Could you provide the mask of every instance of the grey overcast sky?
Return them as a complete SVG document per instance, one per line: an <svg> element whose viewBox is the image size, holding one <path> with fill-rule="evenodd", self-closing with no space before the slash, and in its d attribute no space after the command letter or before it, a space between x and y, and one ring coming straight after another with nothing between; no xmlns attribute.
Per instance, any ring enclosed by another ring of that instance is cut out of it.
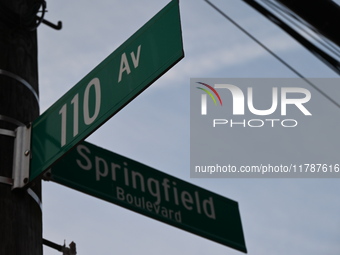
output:
<svg viewBox="0 0 340 255"><path fill-rule="evenodd" d="M202 179L190 178L189 163L190 152L189 125L190 78L268 78L292 78L297 77L202 0L181 0L180 6L185 57L151 86L87 139L91 143L135 160L174 176L237 201L239 205L248 253L252 255L274 254L325 255L340 255L340 179ZM240 254L240 252L117 206L51 182L43 182L43 237L59 244L76 242L79 255L106 254L130 255L135 254L162 255L179 254L193 255L204 254ZM38 28L40 92L41 113L43 112L167 4L169 0L115 0L81 1L49 0L46 18L52 22L63 21L63 30L56 31L44 25ZM321 78L337 78L337 75L292 39L240 0L213 0L215 4L252 33L268 47L306 77ZM339 142L339 126L340 110L311 89L312 93L320 102L324 116L323 120L329 143L324 143L322 149L317 150L319 159L324 153L326 161L336 156ZM314 138L320 134L314 130L306 139L306 149L319 146ZM340 98L340 89L324 89L336 98ZM57 251L44 246L44 255L61 254ZM290 161L289 146L296 146L287 144L286 160ZM276 141L278 145L284 143L285 136Z"/></svg>

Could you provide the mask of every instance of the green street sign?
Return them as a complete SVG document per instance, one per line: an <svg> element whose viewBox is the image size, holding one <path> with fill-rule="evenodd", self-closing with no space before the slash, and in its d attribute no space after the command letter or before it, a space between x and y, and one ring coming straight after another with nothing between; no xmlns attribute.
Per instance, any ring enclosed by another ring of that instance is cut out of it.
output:
<svg viewBox="0 0 340 255"><path fill-rule="evenodd" d="M135 161L83 141L51 168L51 180L58 183L123 207L160 221L190 232L246 253L246 248L239 210L237 202L221 196Z"/></svg>
<svg viewBox="0 0 340 255"><path fill-rule="evenodd" d="M92 133L101 125L137 96L163 74L184 57L180 21L178 0L173 0L126 41L47 110L32 124L32 153L30 179L32 181L73 147Z"/></svg>

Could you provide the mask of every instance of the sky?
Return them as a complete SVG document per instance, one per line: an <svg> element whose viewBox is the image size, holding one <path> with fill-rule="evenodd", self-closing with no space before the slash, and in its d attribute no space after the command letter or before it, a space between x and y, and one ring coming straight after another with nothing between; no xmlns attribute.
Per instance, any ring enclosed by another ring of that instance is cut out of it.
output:
<svg viewBox="0 0 340 255"><path fill-rule="evenodd" d="M296 78L295 74L280 63L202 0L180 0L180 8L183 42L185 57L147 89L89 137L87 141L238 202L248 253L253 255L272 254L328 255L340 253L340 224L339 179L291 178L190 178L190 78ZM40 105L42 113L141 27L169 2L164 0L114 1L110 0L56 1L47 1L48 11L45 18L52 22L63 21L63 28L59 32L41 24L38 30ZM43 204L43 237L58 244L76 242L78 255L98 254L193 254L241 254L238 251L128 210L52 182L43 182L42 200ZM338 78L335 73L278 28L241 1L233 0L215 0L211 1L251 33L304 76L311 78ZM316 158L326 164L336 160L340 142L337 132L339 125L340 110L310 87L314 101L313 110L323 117L316 126L307 126L302 130L298 140L278 134L274 141L273 152L280 151L287 162L298 154L309 164ZM336 88L321 88L340 103L340 91ZM252 148L253 141L260 142L258 137L239 138L242 145ZM61 254L45 245L44 254L48 255ZM250 150L246 157L255 157ZM233 140L228 150L237 144ZM253 148L255 155L261 153Z"/></svg>

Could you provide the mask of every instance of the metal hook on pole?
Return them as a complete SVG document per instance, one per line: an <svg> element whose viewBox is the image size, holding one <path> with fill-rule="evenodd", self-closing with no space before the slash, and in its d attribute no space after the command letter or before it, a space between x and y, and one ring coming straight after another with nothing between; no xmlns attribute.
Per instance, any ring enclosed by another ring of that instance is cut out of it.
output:
<svg viewBox="0 0 340 255"><path fill-rule="evenodd" d="M52 28L57 30L61 30L62 28L62 22L60 21L58 21L57 25L56 25L45 19L42 19L42 23Z"/></svg>
<svg viewBox="0 0 340 255"><path fill-rule="evenodd" d="M43 23L48 26L52 28L57 30L61 30L62 28L62 22L60 21L58 21L57 25L56 25L49 21L45 19L44 18L46 11L47 13L46 6L47 8L46 1L42 0L42 15L40 17L36 15L37 23L34 29L38 27L41 23Z"/></svg>

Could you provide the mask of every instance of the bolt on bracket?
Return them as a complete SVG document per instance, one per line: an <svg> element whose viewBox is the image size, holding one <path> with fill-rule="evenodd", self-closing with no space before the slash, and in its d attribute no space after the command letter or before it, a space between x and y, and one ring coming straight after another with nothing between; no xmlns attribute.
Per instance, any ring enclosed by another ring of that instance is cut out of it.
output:
<svg viewBox="0 0 340 255"><path fill-rule="evenodd" d="M15 131L16 136L15 137L14 145L13 168L12 174L13 182L12 190L16 188L22 188L28 183L29 179L30 159L31 153L30 149L31 143L31 125L27 126L19 126Z"/></svg>

